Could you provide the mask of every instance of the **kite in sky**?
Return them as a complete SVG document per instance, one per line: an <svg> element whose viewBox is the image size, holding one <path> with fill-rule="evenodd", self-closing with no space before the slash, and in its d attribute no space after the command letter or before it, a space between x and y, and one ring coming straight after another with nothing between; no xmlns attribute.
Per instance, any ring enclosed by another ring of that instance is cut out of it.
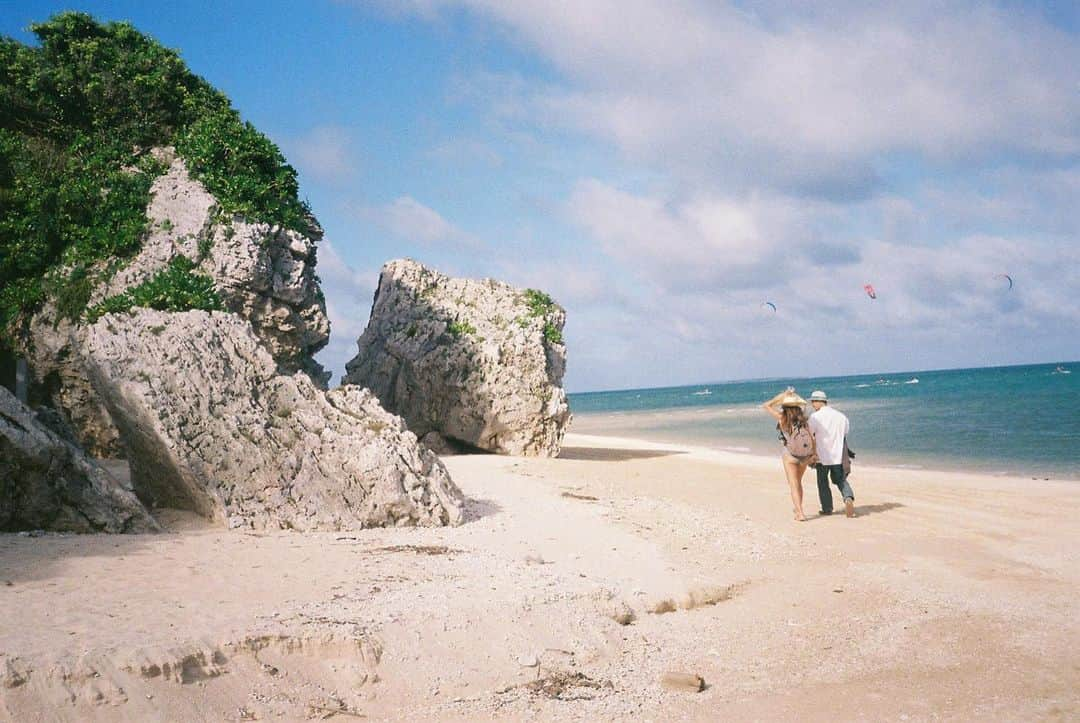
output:
<svg viewBox="0 0 1080 723"><path fill-rule="evenodd" d="M872 284L864 284L864 290L871 299L876 299L877 297L876 292Z"/></svg>
<svg viewBox="0 0 1080 723"><path fill-rule="evenodd" d="M770 307L774 313L777 311L775 304L769 301L765 301L760 305L764 308L765 307Z"/></svg>
<svg viewBox="0 0 1080 723"><path fill-rule="evenodd" d="M1014 283L1012 278L1010 275L1002 273L994 276L997 278L1008 280L1009 290L1012 290Z"/></svg>

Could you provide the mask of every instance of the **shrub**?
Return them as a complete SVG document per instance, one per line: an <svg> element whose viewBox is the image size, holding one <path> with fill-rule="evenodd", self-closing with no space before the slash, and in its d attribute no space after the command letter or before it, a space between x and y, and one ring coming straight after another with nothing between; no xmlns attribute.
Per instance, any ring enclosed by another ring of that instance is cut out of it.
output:
<svg viewBox="0 0 1080 723"><path fill-rule="evenodd" d="M548 294L535 289L526 289L524 293L524 301L529 311L527 318L520 316L516 318L518 325L525 329L528 325L528 318L538 318L544 318L543 335L545 340L550 343L562 344L564 340L561 330L547 317L556 309L556 304Z"/></svg>
<svg viewBox="0 0 1080 723"><path fill-rule="evenodd" d="M524 293L525 301L530 317L542 317L553 311L556 305L552 298L547 294L541 291L534 289L526 289Z"/></svg>
<svg viewBox="0 0 1080 723"><path fill-rule="evenodd" d="M264 221L307 233L312 232L313 218L307 205L298 199L298 183L295 170L287 164L278 147L248 123L243 121L234 109L226 107L200 117L174 140L177 150L188 163L189 169L219 201L222 212Z"/></svg>
<svg viewBox="0 0 1080 723"><path fill-rule="evenodd" d="M471 335L476 334L477 328L467 321L455 320L448 325L448 332L455 337L459 337L465 334Z"/></svg>
<svg viewBox="0 0 1080 723"><path fill-rule="evenodd" d="M553 323L549 322L544 325L543 332L544 337L549 343L562 344L563 342L563 336L561 331Z"/></svg>
<svg viewBox="0 0 1080 723"><path fill-rule="evenodd" d="M222 310L223 305L210 277L194 272L194 263L186 257L178 256L173 259L168 266L150 279L119 294L106 299L87 312L87 320L91 324L105 314L124 312L137 307L149 308L166 311L184 311L196 309L209 311Z"/></svg>

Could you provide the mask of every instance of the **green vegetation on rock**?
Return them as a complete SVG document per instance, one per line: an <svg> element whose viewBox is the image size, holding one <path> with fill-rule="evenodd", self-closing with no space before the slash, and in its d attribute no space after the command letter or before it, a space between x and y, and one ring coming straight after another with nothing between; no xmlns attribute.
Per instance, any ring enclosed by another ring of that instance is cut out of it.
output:
<svg viewBox="0 0 1080 723"><path fill-rule="evenodd" d="M477 330L476 327L467 321L455 320L448 325L448 332L455 337L459 337L465 334L472 335L476 334Z"/></svg>
<svg viewBox="0 0 1080 723"><path fill-rule="evenodd" d="M225 96L187 68L178 54L123 22L102 24L84 13L66 12L31 27L41 44L31 47L9 38L0 38L0 338L10 331L9 324L22 313L33 312L48 298L55 298L64 317L79 319L93 287L139 250L149 226L145 213L153 180L166 168L149 153L155 147L174 146L197 178L217 197L224 211L306 232L315 230L307 205L298 199L296 175L274 144L241 118Z"/></svg>
<svg viewBox="0 0 1080 723"><path fill-rule="evenodd" d="M86 312L87 321L92 323L105 314L125 312L133 308L149 308L166 311L181 311L197 309L208 311L223 310L223 305L211 277L193 272L196 264L186 257L178 256L173 259L167 267L148 280L117 295L109 297Z"/></svg>
<svg viewBox="0 0 1080 723"><path fill-rule="evenodd" d="M525 303L529 310L527 317L517 317L517 323L523 328L528 326L530 318L544 318L543 336L548 343L563 344L563 336L561 330L548 318L549 314L555 310L556 304L550 296L544 292L531 288L525 290L524 295Z"/></svg>

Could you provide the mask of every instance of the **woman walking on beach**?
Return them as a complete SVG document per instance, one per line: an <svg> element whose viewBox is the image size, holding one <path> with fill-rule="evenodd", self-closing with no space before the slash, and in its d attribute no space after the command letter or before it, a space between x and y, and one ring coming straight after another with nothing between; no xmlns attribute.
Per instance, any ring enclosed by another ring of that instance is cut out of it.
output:
<svg viewBox="0 0 1080 723"><path fill-rule="evenodd" d="M782 463L789 486L793 504L794 520L805 521L802 504L803 500L802 478L815 453L814 441L804 409L805 401L795 393L793 388L790 387L762 405L763 409L776 419L781 441L784 445L782 453Z"/></svg>

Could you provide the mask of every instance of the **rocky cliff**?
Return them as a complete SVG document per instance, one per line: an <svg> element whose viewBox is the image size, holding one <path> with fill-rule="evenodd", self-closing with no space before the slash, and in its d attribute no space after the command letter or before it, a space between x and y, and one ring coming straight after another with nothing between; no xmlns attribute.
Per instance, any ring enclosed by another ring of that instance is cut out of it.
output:
<svg viewBox="0 0 1080 723"><path fill-rule="evenodd" d="M312 358L327 343L330 332L325 303L315 272L317 238L265 223L250 223L238 216L221 218L216 199L188 173L185 162L167 148L155 153L169 167L153 182L148 210L149 231L138 254L108 279L90 292L90 307L150 279L179 255L196 262L198 271L210 277L226 308L250 322L252 329L284 372L304 371L322 386L329 376ZM62 317L51 302L31 318L27 330L18 341L29 362L37 385L36 395L65 412L85 448L95 456L112 457L120 453L116 428L88 382L81 351L85 344L85 324Z"/></svg>
<svg viewBox="0 0 1080 723"><path fill-rule="evenodd" d="M369 388L389 411L403 416L410 430L423 438L432 433L484 450L513 455L557 456L570 414L562 384L566 350L561 337L566 312L542 292L521 289L490 279L481 281L449 277L412 260L396 260L383 266L368 326L358 341L358 355L347 364L346 382Z"/></svg>
<svg viewBox="0 0 1080 723"><path fill-rule="evenodd" d="M436 525L461 522L462 497L436 456L422 447L399 418L383 410L369 391L349 385L325 393L305 373L284 374L245 319L230 313L194 311L175 313L139 310L131 314L107 314L86 331L86 353L91 380L117 426L131 467L134 490L147 504L191 509L234 528L344 529L394 525Z"/></svg>

